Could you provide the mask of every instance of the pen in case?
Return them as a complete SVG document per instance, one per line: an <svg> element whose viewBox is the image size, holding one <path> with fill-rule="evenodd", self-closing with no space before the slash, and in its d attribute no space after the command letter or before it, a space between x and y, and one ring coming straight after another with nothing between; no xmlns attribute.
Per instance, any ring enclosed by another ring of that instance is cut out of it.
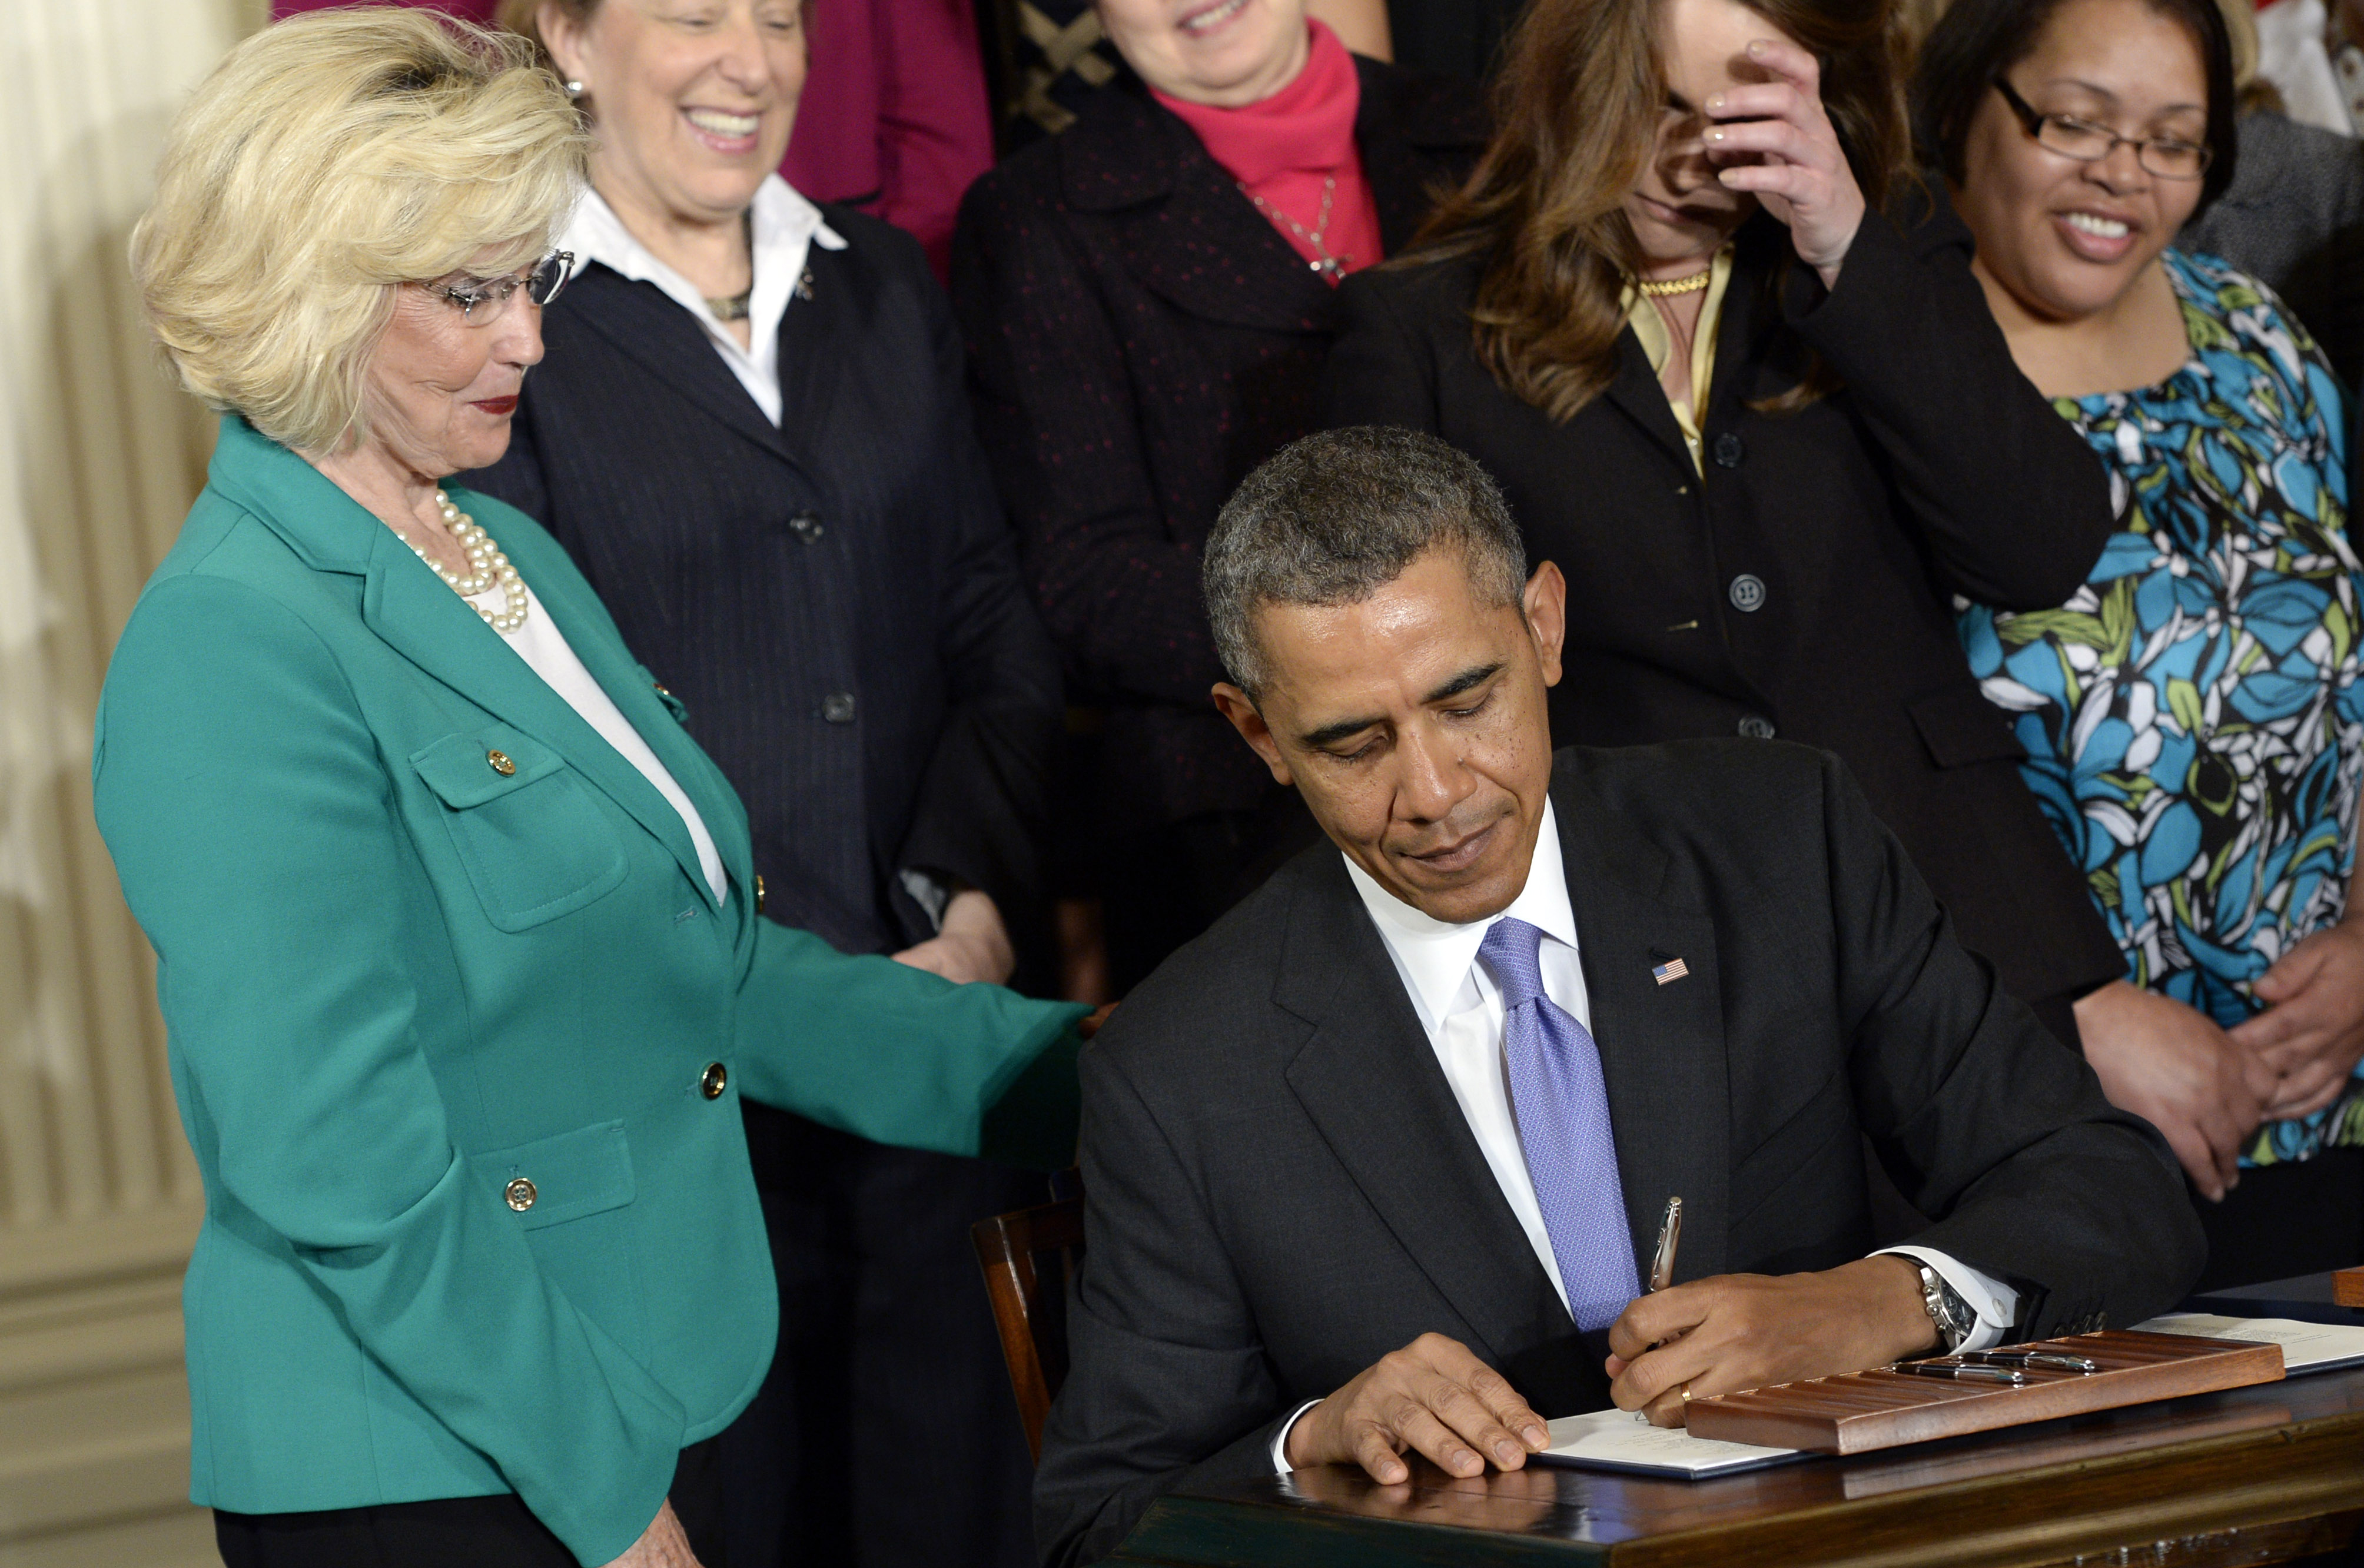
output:
<svg viewBox="0 0 2364 1568"><path fill-rule="evenodd" d="M1973 1364L1950 1364L1923 1362L1907 1362L1893 1364L1885 1369L1895 1373L1961 1382L1979 1382L2014 1385L2024 1385L2028 1381L2022 1373L2005 1367Z"/></svg>

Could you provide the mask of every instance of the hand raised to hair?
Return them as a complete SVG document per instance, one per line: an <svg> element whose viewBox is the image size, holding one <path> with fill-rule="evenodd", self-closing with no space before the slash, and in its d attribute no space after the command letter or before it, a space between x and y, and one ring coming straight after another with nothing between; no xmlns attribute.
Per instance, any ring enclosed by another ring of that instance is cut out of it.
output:
<svg viewBox="0 0 2364 1568"><path fill-rule="evenodd" d="M1741 84L1710 95L1701 108L1714 123L1705 135L1706 152L1725 188L1755 194L1769 213L1789 227L1797 256L1818 272L1826 288L1834 287L1842 262L1866 215L1867 204L1819 95L1819 63L1812 55L1793 44L1762 38L1747 45L1747 59L1773 79L1763 83Z"/></svg>

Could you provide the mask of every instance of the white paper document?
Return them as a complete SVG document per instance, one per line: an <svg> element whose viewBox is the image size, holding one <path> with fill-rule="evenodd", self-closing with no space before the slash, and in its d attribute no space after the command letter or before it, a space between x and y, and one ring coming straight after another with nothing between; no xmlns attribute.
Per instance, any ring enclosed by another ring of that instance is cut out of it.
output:
<svg viewBox="0 0 2364 1568"><path fill-rule="evenodd" d="M2169 1314L2134 1326L2140 1331L2272 1342L2282 1347L2286 1374L2333 1370L2364 1363L2364 1327L2334 1325L2278 1318L2253 1318L2199 1314Z"/></svg>
<svg viewBox="0 0 2364 1568"><path fill-rule="evenodd" d="M1764 1467L1797 1457L1801 1451L1699 1439L1680 1429L1654 1428L1637 1413L1612 1409L1552 1419L1548 1425L1553 1445L1533 1457L1535 1461L1688 1479L1700 1479Z"/></svg>

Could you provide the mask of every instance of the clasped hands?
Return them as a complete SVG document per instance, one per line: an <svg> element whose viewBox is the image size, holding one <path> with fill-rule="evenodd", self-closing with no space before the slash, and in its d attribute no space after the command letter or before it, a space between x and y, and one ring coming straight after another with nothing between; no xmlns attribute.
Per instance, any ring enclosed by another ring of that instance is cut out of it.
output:
<svg viewBox="0 0 2364 1568"><path fill-rule="evenodd" d="M1903 1257L1883 1254L1819 1273L1782 1275L1725 1275L1678 1285L1635 1299L1610 1329L1611 1397L1620 1408L1642 1412L1655 1426L1682 1426L1686 1396L1705 1396L1879 1365L1935 1349L1936 1333L1924 1306L1917 1265ZM1382 1485L1409 1481L1405 1451L1417 1451L1455 1478L1522 1468L1529 1455L1550 1446L1547 1425L1501 1375L1455 1340L1432 1332L1386 1357L1302 1415L1290 1429L1285 1455L1293 1469L1327 1462L1355 1462Z"/></svg>
<svg viewBox="0 0 2364 1568"><path fill-rule="evenodd" d="M2262 1121L2307 1116L2333 1103L2364 1053L2364 929L2353 918L2314 933L2295 945L2254 983L2253 993L2265 1009L2228 1030L2184 1003L2117 981L2078 1001L2074 1009L2084 1051L2111 1102L2148 1120L2163 1134L2197 1190L2215 1201L2238 1182L2237 1157Z"/></svg>

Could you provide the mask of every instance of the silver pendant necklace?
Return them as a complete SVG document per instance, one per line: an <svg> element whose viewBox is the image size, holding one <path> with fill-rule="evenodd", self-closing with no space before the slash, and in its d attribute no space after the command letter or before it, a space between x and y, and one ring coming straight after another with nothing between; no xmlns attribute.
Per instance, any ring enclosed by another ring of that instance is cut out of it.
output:
<svg viewBox="0 0 2364 1568"><path fill-rule="evenodd" d="M1341 280L1354 259L1350 256L1333 256L1322 240L1332 213L1336 183L1335 175L1326 177L1317 220L1310 233L1287 214L1279 211L1236 179L1235 185L1268 219L1276 219L1317 253L1317 259L1308 261L1309 269L1333 284Z"/></svg>

